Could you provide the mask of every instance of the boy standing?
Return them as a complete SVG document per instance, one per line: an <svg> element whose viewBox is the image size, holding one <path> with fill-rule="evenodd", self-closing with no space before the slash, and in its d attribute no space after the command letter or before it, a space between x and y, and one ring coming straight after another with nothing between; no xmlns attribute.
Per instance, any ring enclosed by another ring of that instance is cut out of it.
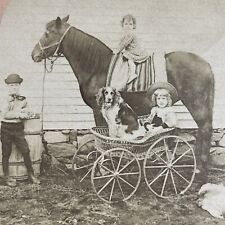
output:
<svg viewBox="0 0 225 225"><path fill-rule="evenodd" d="M9 95L4 108L2 111L1 130L2 154L2 161L3 171L6 182L7 185L12 187L16 185L16 180L10 177L9 176L9 160L12 150L12 142L16 145L18 151L20 151L24 159L24 162L27 169L28 177L31 182L35 184L40 184L40 181L35 177L30 156L30 152L24 133L24 125L22 120L32 118L33 114L27 110L27 104L26 97L19 95L20 86L23 80L18 74L11 74L4 80L8 87Z"/></svg>

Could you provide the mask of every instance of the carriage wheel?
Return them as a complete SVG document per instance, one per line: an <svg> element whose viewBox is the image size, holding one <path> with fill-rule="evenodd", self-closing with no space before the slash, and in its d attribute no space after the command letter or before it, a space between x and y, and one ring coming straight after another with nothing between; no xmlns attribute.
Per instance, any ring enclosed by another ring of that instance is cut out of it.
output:
<svg viewBox="0 0 225 225"><path fill-rule="evenodd" d="M105 152L98 158L93 167L91 177L92 184L95 191L99 198L108 203L112 202L123 201L128 200L136 191L139 185L141 178L141 168L139 162L134 154L127 150L122 148L115 148L109 150Z"/></svg>
<svg viewBox="0 0 225 225"><path fill-rule="evenodd" d="M92 145L93 141L94 140L90 140L82 145L75 153L72 160L72 168L78 178L80 183L84 181L89 179L90 180L91 171L94 163L97 159L99 157L100 153L96 151L93 147L90 149L88 149L89 144Z"/></svg>
<svg viewBox="0 0 225 225"><path fill-rule="evenodd" d="M196 160L195 156L194 151L190 144L182 138L178 136L171 136L163 136L155 142L153 144L149 149L145 157L143 167L144 174L145 180L150 190L156 195L162 198L167 198L173 196L182 195L188 190L192 183L194 179L196 167Z"/></svg>

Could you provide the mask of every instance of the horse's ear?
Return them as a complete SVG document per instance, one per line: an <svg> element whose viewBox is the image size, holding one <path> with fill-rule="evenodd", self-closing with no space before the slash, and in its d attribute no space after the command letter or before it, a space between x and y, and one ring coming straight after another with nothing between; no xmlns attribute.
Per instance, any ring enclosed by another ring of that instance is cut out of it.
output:
<svg viewBox="0 0 225 225"><path fill-rule="evenodd" d="M69 17L69 15L68 15L62 19L62 23L66 23L68 21Z"/></svg>
<svg viewBox="0 0 225 225"><path fill-rule="evenodd" d="M57 17L56 22L56 27L59 28L61 27L62 23L62 21L60 17Z"/></svg>

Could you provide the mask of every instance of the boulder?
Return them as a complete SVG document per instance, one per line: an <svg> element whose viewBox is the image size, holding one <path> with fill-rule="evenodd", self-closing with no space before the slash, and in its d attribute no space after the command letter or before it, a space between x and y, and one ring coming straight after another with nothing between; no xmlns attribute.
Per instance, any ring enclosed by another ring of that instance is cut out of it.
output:
<svg viewBox="0 0 225 225"><path fill-rule="evenodd" d="M214 147L210 149L211 162L212 166L225 166L225 148L221 147Z"/></svg>
<svg viewBox="0 0 225 225"><path fill-rule="evenodd" d="M52 143L47 145L49 153L55 157L58 158L64 157L66 158L73 157L73 156L75 152L76 148L73 144L67 143Z"/></svg>

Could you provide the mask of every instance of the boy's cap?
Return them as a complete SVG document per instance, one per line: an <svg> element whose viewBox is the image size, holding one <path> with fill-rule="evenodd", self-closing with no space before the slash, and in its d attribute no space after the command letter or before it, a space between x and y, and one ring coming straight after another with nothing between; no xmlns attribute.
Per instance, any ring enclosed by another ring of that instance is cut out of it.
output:
<svg viewBox="0 0 225 225"><path fill-rule="evenodd" d="M12 74L8 75L9 76L5 79L5 83L7 84L20 83L24 80L17 74Z"/></svg>

